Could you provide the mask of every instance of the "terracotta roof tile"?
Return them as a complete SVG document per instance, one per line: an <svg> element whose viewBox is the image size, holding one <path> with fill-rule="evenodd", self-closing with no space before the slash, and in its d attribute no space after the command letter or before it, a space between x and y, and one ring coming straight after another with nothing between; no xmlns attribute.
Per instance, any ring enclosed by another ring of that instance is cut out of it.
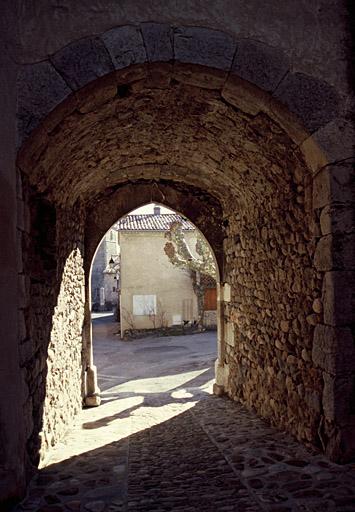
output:
<svg viewBox="0 0 355 512"><path fill-rule="evenodd" d="M129 214L118 221L114 226L117 231L167 231L172 223L176 221L180 221L184 231L192 231L195 229L193 225L178 214L137 214Z"/></svg>

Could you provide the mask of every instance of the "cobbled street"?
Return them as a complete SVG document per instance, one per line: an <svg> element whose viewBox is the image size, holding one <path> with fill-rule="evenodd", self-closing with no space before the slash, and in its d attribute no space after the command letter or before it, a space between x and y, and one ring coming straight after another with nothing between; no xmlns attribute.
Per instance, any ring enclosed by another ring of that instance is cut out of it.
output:
<svg viewBox="0 0 355 512"><path fill-rule="evenodd" d="M306 449L288 435L273 428L240 405L226 398L212 395L214 361L216 357L216 333L210 332L188 336L153 338L124 342L115 334L117 327L110 316L103 315L94 320L95 357L102 394L101 407L83 410L75 425L32 482L27 498L16 510L48 512L75 511L90 512L147 511L276 512L355 512L355 464L341 466L331 463L318 453Z"/></svg>

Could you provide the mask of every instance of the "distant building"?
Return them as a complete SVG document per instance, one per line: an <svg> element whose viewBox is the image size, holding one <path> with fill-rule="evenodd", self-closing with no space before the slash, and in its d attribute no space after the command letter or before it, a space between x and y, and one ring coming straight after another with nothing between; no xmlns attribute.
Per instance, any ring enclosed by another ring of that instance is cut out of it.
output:
<svg viewBox="0 0 355 512"><path fill-rule="evenodd" d="M163 250L166 242L165 234L173 222L181 221L186 241L193 252L196 241L196 229L192 224L175 213L161 214L160 207L155 206L153 214L131 214L119 220L107 234L100 245L93 263L92 276L92 301L95 308L103 310L119 304L119 314L122 335L128 329L142 329L166 327L197 321L198 315L197 300L189 270L174 267ZM209 283L206 290L204 323L208 326L216 326L216 296L215 283Z"/></svg>
<svg viewBox="0 0 355 512"><path fill-rule="evenodd" d="M118 300L119 278L118 266L119 262L119 250L117 229L111 228L106 234L99 246L94 259L92 267L91 280L91 288L92 310L99 311L111 310L117 306ZM110 260L113 260L114 264L110 266Z"/></svg>

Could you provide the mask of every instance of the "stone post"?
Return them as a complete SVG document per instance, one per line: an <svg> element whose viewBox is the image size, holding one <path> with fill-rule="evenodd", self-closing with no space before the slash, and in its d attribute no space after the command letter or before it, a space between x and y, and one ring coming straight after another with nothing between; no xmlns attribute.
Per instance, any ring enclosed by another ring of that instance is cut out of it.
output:
<svg viewBox="0 0 355 512"><path fill-rule="evenodd" d="M97 383L97 371L96 367L93 363L93 351L92 334L91 311L91 295L90 276L90 272L86 272L85 301L85 313L83 335L84 356L83 361L85 373L85 379L84 402L86 406L91 407L99 406L101 402L100 394L100 390Z"/></svg>
<svg viewBox="0 0 355 512"><path fill-rule="evenodd" d="M224 302L230 301L230 285L226 284L218 283L217 288L217 352L217 358L215 362L215 382L213 388L214 394L221 395L225 393L226 382L225 381L226 374L225 361L225 335L224 306Z"/></svg>

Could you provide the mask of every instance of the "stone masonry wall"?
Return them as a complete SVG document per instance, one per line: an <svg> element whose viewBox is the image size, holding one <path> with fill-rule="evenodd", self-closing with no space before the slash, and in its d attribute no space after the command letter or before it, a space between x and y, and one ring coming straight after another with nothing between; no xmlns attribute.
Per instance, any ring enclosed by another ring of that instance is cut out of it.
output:
<svg viewBox="0 0 355 512"><path fill-rule="evenodd" d="M320 421L323 383L321 373L312 362L312 345L314 325L320 321L321 303L321 285L320 276L312 267L315 239L309 227L312 223L309 194L305 194L305 180L297 169L290 169L288 181L282 184L283 194L275 194L257 208L239 211L229 216L228 235L225 243L226 265L226 280L231 284L231 301L225 304L225 319L227 391L231 397L240 401L270 420L274 424L291 432L303 441L319 444L317 432Z"/></svg>
<svg viewBox="0 0 355 512"><path fill-rule="evenodd" d="M82 329L84 309L84 277L82 252L83 216L80 206L68 211L57 209L38 196L31 196L28 190L24 198L24 205L28 205L24 229L20 235L19 242L22 246L24 254L22 281L23 300L20 312L21 330L20 359L27 391L24 400L24 418L26 426L27 450L29 467L38 465L48 454L49 449L59 441L82 405L81 387L82 379Z"/></svg>
<svg viewBox="0 0 355 512"><path fill-rule="evenodd" d="M231 309L227 309L227 337L232 348L235 337L236 349L228 349L230 395L252 404L252 393L258 411L303 439L319 443L335 459L337 449L328 449L331 439L337 447L345 421L349 434L354 415L349 405L353 400L353 369L343 379L341 366L333 374L335 361L343 346L352 353L351 331L353 324L352 292L353 266L351 252L352 236L328 234L326 224L336 219L332 190L323 205L313 206L318 223L310 234L312 223L311 189L320 195L329 177L326 170L331 162L350 159L353 146L352 126L343 116L347 107L345 80L326 82L322 76L312 77L275 44L255 43L255 39L235 40L230 34L199 27L180 27L154 24L149 27L118 26L97 37L73 42L31 66L22 66L19 78L19 138L26 141L19 152L18 165L29 177L32 185L50 201L70 208L79 198L91 210L128 183L134 187L139 180L150 180L158 190L161 182L180 183L203 190L221 203L231 236L225 245L227 265L226 280L233 288ZM233 327L232 312L242 313L248 309L244 326ZM305 160L302 173L294 163L301 150ZM322 325L346 328L346 344L339 329L321 329ZM239 241L245 254L240 259L244 266L233 268L238 262ZM323 343L330 355L326 362L321 358ZM246 368L244 378L238 377L237 365ZM127 62L125 56L137 55L133 61ZM332 207L330 215L320 209ZM266 388L270 398L262 398ZM269 376L264 372L265 360Z"/></svg>
<svg viewBox="0 0 355 512"><path fill-rule="evenodd" d="M41 457L45 456L49 448L57 443L71 424L74 417L82 407L82 399L81 392L83 375L82 362L82 330L84 318L84 281L83 258L83 224L80 225L81 211L74 212L61 212L59 220L61 228L57 234L58 262L61 272L57 275L60 282L60 287L52 321L52 329L48 349L46 395L44 404L43 427L43 439Z"/></svg>

